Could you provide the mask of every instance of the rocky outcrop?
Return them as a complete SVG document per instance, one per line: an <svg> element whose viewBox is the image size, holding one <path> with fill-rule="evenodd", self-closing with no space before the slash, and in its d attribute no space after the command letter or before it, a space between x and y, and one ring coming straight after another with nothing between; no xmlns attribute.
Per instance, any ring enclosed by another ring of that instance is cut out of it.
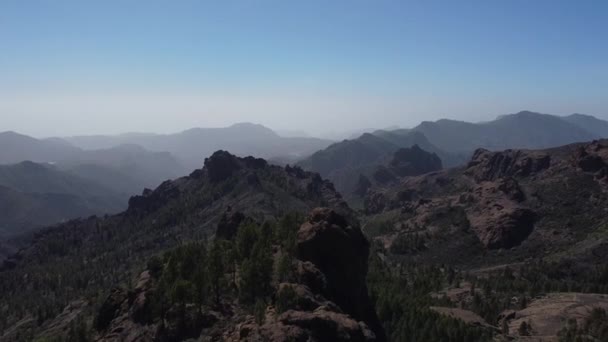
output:
<svg viewBox="0 0 608 342"><path fill-rule="evenodd" d="M101 331L99 341L114 342L125 341L152 341L157 334L157 327L153 325L148 325L147 317L149 316L147 312L150 298L154 292L154 282L149 272L145 271L140 276L134 289L130 291L119 287L112 290L110 294L102 304L98 312L95 323L97 331Z"/></svg>
<svg viewBox="0 0 608 342"><path fill-rule="evenodd" d="M286 311L278 314L273 307L267 311L265 323L261 325L249 320L234 327L224 334L224 339L232 341L289 341L385 341L386 337L368 297L365 279L367 272L367 259L369 252L369 244L358 227L350 223L347 218L328 208L318 208L312 211L307 221L299 229L297 238L296 255L298 259L293 263L295 282L278 284L277 297L289 296L289 303Z"/></svg>
<svg viewBox="0 0 608 342"><path fill-rule="evenodd" d="M267 306L262 322L250 314L250 309L240 306L238 301L226 301L220 305L220 312L189 303L174 304L166 309L161 317L152 317L150 311L150 304L158 293L154 272L143 272L134 290L114 289L102 305L97 316L96 326L100 333L99 341L181 341L189 339L236 341L357 341L366 342L387 340L375 312L366 288L367 260L369 253L369 243L355 222L330 208L318 208L313 211L297 232L296 251L290 281L275 285L275 304ZM222 220L222 234L229 234L242 216L229 210Z"/></svg>
<svg viewBox="0 0 608 342"><path fill-rule="evenodd" d="M589 144L583 146L579 146L574 154L573 158L574 164L584 172L593 173L597 179L608 180L608 146L600 141L594 141Z"/></svg>
<svg viewBox="0 0 608 342"><path fill-rule="evenodd" d="M340 306L350 313L357 313L361 311L356 306L357 300L365 290L365 275L367 268L367 260L370 245L358 227L352 227L344 218L328 208L317 208L310 214L309 221L304 223L298 232L297 251L298 259L311 262L327 277L328 289L328 295Z"/></svg>
<svg viewBox="0 0 608 342"><path fill-rule="evenodd" d="M215 182L219 182L231 177L233 173L243 168L260 169L265 167L269 164L263 159L255 158L253 157L237 158L228 152L220 150L216 152L210 157L205 159L204 168L210 181Z"/></svg>
<svg viewBox="0 0 608 342"><path fill-rule="evenodd" d="M367 262L369 254L369 243L359 228L349 223L345 218L328 208L319 208L312 211L308 221L303 224L298 232L296 252L298 259L311 262L325 275L327 282L326 297L337 304L345 312L357 319L365 322L375 331L379 338L384 339L383 332L368 295L365 279L367 272Z"/></svg>
<svg viewBox="0 0 608 342"><path fill-rule="evenodd" d="M129 206L127 211L130 213L136 213L143 214L155 211L165 205L170 201L180 196L181 191L175 183L170 181L164 181L156 190L144 189L141 196L134 196L129 199Z"/></svg>
<svg viewBox="0 0 608 342"><path fill-rule="evenodd" d="M368 341L377 340L376 336L372 332L365 323L354 320L353 318L343 313L337 312L333 310L322 307L310 312L287 311L279 317L279 321L283 324L300 328L310 332L313 338L315 338L319 341Z"/></svg>
<svg viewBox="0 0 608 342"><path fill-rule="evenodd" d="M465 173L472 176L478 181L488 181L495 180L502 177L525 177L539 172L549 167L551 163L551 159L548 154L541 152L518 150L507 150L499 152L493 152L483 149L477 149L474 153L466 168Z"/></svg>
<svg viewBox="0 0 608 342"><path fill-rule="evenodd" d="M542 150L509 150L493 152L481 148L476 151L467 166L429 173L419 176L401 178L400 182L389 187L372 188L368 190L364 203L367 214L373 216L368 222L393 217L391 225L394 229L378 233L377 239L388 249L398 236L416 231L428 237L424 244L429 247L429 258L444 260L442 255L431 255L433 249L453 248L461 255L477 253L479 257L489 249L511 249L518 245L529 255L538 255L540 249L548 253L557 248L568 248L570 239L577 240L606 225L605 208L608 204L608 139ZM473 232L477 240L470 239Z"/></svg>
<svg viewBox="0 0 608 342"><path fill-rule="evenodd" d="M477 234L482 244L488 248L510 248L522 242L533 230L536 217L534 212L521 204L525 197L516 180L512 178L502 178L493 182L487 181L482 183L473 190L471 203L467 209L467 216L471 226Z"/></svg>

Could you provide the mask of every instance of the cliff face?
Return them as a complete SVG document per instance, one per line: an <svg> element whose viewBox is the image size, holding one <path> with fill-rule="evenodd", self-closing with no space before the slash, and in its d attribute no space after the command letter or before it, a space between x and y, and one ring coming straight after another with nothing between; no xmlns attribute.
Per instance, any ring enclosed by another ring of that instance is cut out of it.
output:
<svg viewBox="0 0 608 342"><path fill-rule="evenodd" d="M287 281L273 282L272 297L276 299L262 311L263 319L256 318L242 301L225 297L212 308L197 310L194 303L183 304L182 308L188 308L180 314L180 304L170 307L163 316L155 317L151 302L158 294L157 284L160 280L152 276L152 269L144 272L134 290L128 291L117 288L107 297L98 315L99 341L167 341L201 337L209 340L242 341L382 341L386 339L367 292L365 282L369 244L356 224L329 208L318 208L313 211L297 232L295 258L290 264L293 277Z"/></svg>

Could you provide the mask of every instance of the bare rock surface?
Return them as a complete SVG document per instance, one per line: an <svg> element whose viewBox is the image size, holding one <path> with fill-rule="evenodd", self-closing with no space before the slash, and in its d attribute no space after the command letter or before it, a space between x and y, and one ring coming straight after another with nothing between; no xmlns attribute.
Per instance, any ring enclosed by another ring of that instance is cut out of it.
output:
<svg viewBox="0 0 608 342"><path fill-rule="evenodd" d="M564 327L569 319L576 319L580 325L594 308L600 308L608 310L608 295L600 294L574 293L551 293L544 297L532 301L525 309L512 313L508 322L509 330L513 335L517 336L518 329L523 322L531 326L530 333L530 338L540 341L557 341L557 335L560 329Z"/></svg>

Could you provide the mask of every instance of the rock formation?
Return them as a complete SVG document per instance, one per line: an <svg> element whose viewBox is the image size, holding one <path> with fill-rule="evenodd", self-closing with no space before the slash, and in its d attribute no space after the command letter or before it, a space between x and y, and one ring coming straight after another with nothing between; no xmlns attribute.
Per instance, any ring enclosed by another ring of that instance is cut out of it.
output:
<svg viewBox="0 0 608 342"><path fill-rule="evenodd" d="M276 304L266 308L264 323L259 322L237 303L223 303L226 307L220 312L207 309L199 312L194 305L187 304L179 314L171 307L162 318L150 318L153 314L149 312L149 302L155 295L155 279L149 271L143 272L134 290L114 289L102 305L97 317L97 328L100 332L100 341L178 341L201 336L207 340L246 341L386 341L385 336L367 293L365 282L369 244L359 228L345 217L328 208L318 208L313 210L308 219L300 228L297 235L296 258L292 265L295 276L294 282L276 284L276 298L289 295L290 301L279 310Z"/></svg>
<svg viewBox="0 0 608 342"><path fill-rule="evenodd" d="M469 230L474 233L485 249L511 248L520 245L532 237L536 244L551 246L540 242L563 242L559 235L567 230L576 234L593 229L591 225L600 225L603 220L600 208L608 202L605 194L608 187L608 142L604 140L544 150L518 150L492 151L478 149L465 167L426 174L422 176L403 178L398 186L390 187L376 187L368 190L364 203L366 212L371 215L379 215L388 211L400 213L401 219L396 226L423 229L430 233L443 230L449 231L454 241L462 240ZM381 236L381 241L388 247L397 235ZM465 225L455 226L453 222L462 222L460 213L464 213ZM459 226L463 229L458 233Z"/></svg>

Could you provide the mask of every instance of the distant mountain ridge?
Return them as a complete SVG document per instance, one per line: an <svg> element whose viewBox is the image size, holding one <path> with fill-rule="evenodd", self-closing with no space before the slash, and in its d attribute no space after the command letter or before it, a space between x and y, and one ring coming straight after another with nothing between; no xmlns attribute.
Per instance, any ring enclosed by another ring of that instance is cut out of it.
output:
<svg viewBox="0 0 608 342"><path fill-rule="evenodd" d="M307 159L301 161L297 164L305 169L314 171L331 180L339 191L347 198L355 192L361 175L371 178L373 173L377 170L378 166L387 164L391 161L393 154L401 148L406 148L416 145L428 152L435 153L443 160L451 161L458 158L436 147L421 132L403 130L395 131L377 131L373 133L366 133L353 140L346 140L333 144L326 149L315 153Z"/></svg>
<svg viewBox="0 0 608 342"><path fill-rule="evenodd" d="M0 165L0 211L3 213L0 218L0 237L9 237L26 233L38 228L75 218L93 215L108 214L118 212L126 206L129 195L105 187L100 184L61 170L54 166L39 164L28 161L13 165Z"/></svg>
<svg viewBox="0 0 608 342"><path fill-rule="evenodd" d="M52 164L65 171L73 171L83 178L89 178L83 170L84 165L89 172L93 168L98 168L100 172L110 172L119 178L128 178L132 186L122 190L131 194L132 191L139 192L145 187L152 187L165 180L183 175L187 170L170 154L166 152L153 152L132 144L123 144L106 149L84 150L74 146L66 141L58 138L38 139L13 132L2 132L0 136L0 165L15 164L27 161Z"/></svg>
<svg viewBox="0 0 608 342"><path fill-rule="evenodd" d="M575 114L577 113L566 116L561 118L568 122L576 125L586 130L603 138L608 137L608 121L602 120L590 115L582 114Z"/></svg>
<svg viewBox="0 0 608 342"><path fill-rule="evenodd" d="M61 139L37 139L13 132L0 133L0 205L3 214L0 220L0 237L12 236L71 219L98 214L115 213L125 208L129 197L140 192L147 187L153 187L168 179L175 178L184 174L186 170L168 152L150 152L139 146L133 145L122 145L107 149L93 150L82 150Z"/></svg>
<svg viewBox="0 0 608 342"><path fill-rule="evenodd" d="M426 121L411 129L382 130L366 133L355 139L338 142L298 163L304 168L321 174L334 182L336 188L348 198L356 189L361 175L369 178L378 166L386 164L394 152L400 148L406 148L416 145L428 152L435 153L441 160L445 168L464 164L477 148L485 148L491 150L518 148L534 149L547 148L608 137L608 122L587 115L575 114L563 117L526 111L513 114L503 115L492 121L476 123L444 119L432 122Z"/></svg>
<svg viewBox="0 0 608 342"><path fill-rule="evenodd" d="M198 168L202 163L204 156L209 155L217 150L224 149L241 156L251 155L269 159L292 160L305 157L332 144L330 140L307 137L283 137L272 130L262 125L249 123L238 123L228 127L218 128L194 128L172 134L126 134L114 136L81 136L69 137L64 139L76 146L87 149L107 148L123 144L135 144L143 147L151 151L164 151L172 154L189 169Z"/></svg>
<svg viewBox="0 0 608 342"><path fill-rule="evenodd" d="M564 117L527 111L523 111L513 114L503 115L492 121L475 123L445 119L432 122L426 121L411 129L423 133L433 144L442 149L452 152L471 153L477 148L486 148L492 150L496 150L512 148L545 148L559 146L571 143L588 141L608 136L608 122L590 116L574 115Z"/></svg>

